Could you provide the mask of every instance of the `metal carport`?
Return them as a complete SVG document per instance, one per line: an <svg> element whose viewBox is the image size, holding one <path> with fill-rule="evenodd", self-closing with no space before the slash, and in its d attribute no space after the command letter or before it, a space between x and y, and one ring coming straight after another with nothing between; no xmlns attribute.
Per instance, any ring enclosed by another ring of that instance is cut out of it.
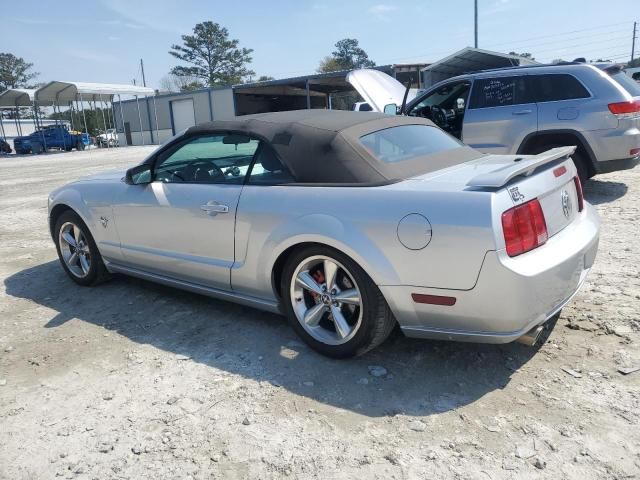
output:
<svg viewBox="0 0 640 480"><path fill-rule="evenodd" d="M332 108L332 96L335 94L354 91L353 86L345 80L349 70L326 73L244 84L234 85L233 90L236 115L277 111L311 108ZM393 75L392 65L375 67L386 73Z"/></svg>
<svg viewBox="0 0 640 480"><path fill-rule="evenodd" d="M476 71L504 67L526 65L534 65L540 63L533 60L516 55L507 54L469 47L465 48L430 65L422 70L423 86L428 87L448 78Z"/></svg>
<svg viewBox="0 0 640 480"><path fill-rule="evenodd" d="M158 139L157 130L157 111L155 107L155 92L152 88L132 85L61 81L52 81L35 91L35 103L39 105L50 102L54 107L64 105L73 107L73 102L79 103L84 118L85 133L87 133L86 117L84 115L84 103L89 101L89 105L93 102L95 108L96 102L111 103L111 111L113 115L113 99L117 95L120 103L122 94L135 97L140 125L143 125L138 100L139 96L153 96L154 100L154 110L156 118L156 144ZM105 132L107 128L103 109L102 114ZM144 137L141 142L144 146ZM152 132L151 140L154 141ZM149 109L146 110L150 116Z"/></svg>
<svg viewBox="0 0 640 480"><path fill-rule="evenodd" d="M15 109L15 116L14 120L16 125L16 129L19 135L22 135L22 131L20 123L19 111L19 107L30 107L33 105L35 89L25 89L17 88L15 89L10 89L6 90L0 94L0 109ZM0 131L4 140L6 138L2 116L0 114Z"/></svg>

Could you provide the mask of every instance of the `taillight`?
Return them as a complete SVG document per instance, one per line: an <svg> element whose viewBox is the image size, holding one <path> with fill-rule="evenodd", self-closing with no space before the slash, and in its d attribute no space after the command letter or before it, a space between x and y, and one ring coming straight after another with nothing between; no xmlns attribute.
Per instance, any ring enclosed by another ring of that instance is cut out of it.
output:
<svg viewBox="0 0 640 480"><path fill-rule="evenodd" d="M508 210L502 214L502 224L506 247L507 254L511 257L516 256L534 249L546 243L548 236L544 215L539 200L535 199L523 204L515 207Z"/></svg>
<svg viewBox="0 0 640 480"><path fill-rule="evenodd" d="M627 117L634 117L640 115L640 99L634 99L634 100L622 102L608 104L609 111L615 115L622 118Z"/></svg>
<svg viewBox="0 0 640 480"><path fill-rule="evenodd" d="M584 208L584 198L582 186L581 182L578 176L575 176L574 179L578 202L578 211L581 212Z"/></svg>

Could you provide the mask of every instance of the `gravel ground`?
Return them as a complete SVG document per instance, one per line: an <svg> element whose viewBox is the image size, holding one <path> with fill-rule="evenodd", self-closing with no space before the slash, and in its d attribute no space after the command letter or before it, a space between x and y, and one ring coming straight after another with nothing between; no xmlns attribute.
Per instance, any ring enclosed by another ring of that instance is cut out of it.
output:
<svg viewBox="0 0 640 480"><path fill-rule="evenodd" d="M133 165L151 151L149 146L0 159L0 477L13 479L50 478L232 478L381 478L463 478L467 479L536 478L602 479L640 477L640 371L624 374L619 369L640 366L640 208L640 168L598 177L586 186L586 198L598 207L603 222L599 256L586 284L562 315L546 344L537 350L516 344L497 346L409 340L399 335L364 357L340 362L319 356L301 344L281 317L121 276L96 288L79 288L64 276L47 230L46 203L47 192L70 180L96 171Z"/></svg>

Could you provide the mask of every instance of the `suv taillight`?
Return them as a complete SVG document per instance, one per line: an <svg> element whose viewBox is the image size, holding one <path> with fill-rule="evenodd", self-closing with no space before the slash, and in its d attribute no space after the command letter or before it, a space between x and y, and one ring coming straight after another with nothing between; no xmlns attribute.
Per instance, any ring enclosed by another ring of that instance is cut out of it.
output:
<svg viewBox="0 0 640 480"><path fill-rule="evenodd" d="M635 99L630 101L614 103L608 104L609 111L615 115L622 118L630 117L634 117L640 115L640 99Z"/></svg>
<svg viewBox="0 0 640 480"><path fill-rule="evenodd" d="M582 186L581 182L578 176L575 176L574 179L578 202L578 211L581 212L584 208L584 198Z"/></svg>
<svg viewBox="0 0 640 480"><path fill-rule="evenodd" d="M506 211L502 215L502 224L507 254L511 257L516 256L534 249L546 243L548 236L544 214L537 198L524 204L517 206Z"/></svg>

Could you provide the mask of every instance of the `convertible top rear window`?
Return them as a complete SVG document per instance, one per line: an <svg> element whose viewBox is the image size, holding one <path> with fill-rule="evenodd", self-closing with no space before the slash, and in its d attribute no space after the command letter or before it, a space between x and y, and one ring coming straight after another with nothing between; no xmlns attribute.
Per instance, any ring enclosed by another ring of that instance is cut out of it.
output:
<svg viewBox="0 0 640 480"><path fill-rule="evenodd" d="M360 142L378 159L386 163L396 163L450 150L460 148L464 145L453 137L434 126L419 124L413 125L401 125L373 132L360 137Z"/></svg>

